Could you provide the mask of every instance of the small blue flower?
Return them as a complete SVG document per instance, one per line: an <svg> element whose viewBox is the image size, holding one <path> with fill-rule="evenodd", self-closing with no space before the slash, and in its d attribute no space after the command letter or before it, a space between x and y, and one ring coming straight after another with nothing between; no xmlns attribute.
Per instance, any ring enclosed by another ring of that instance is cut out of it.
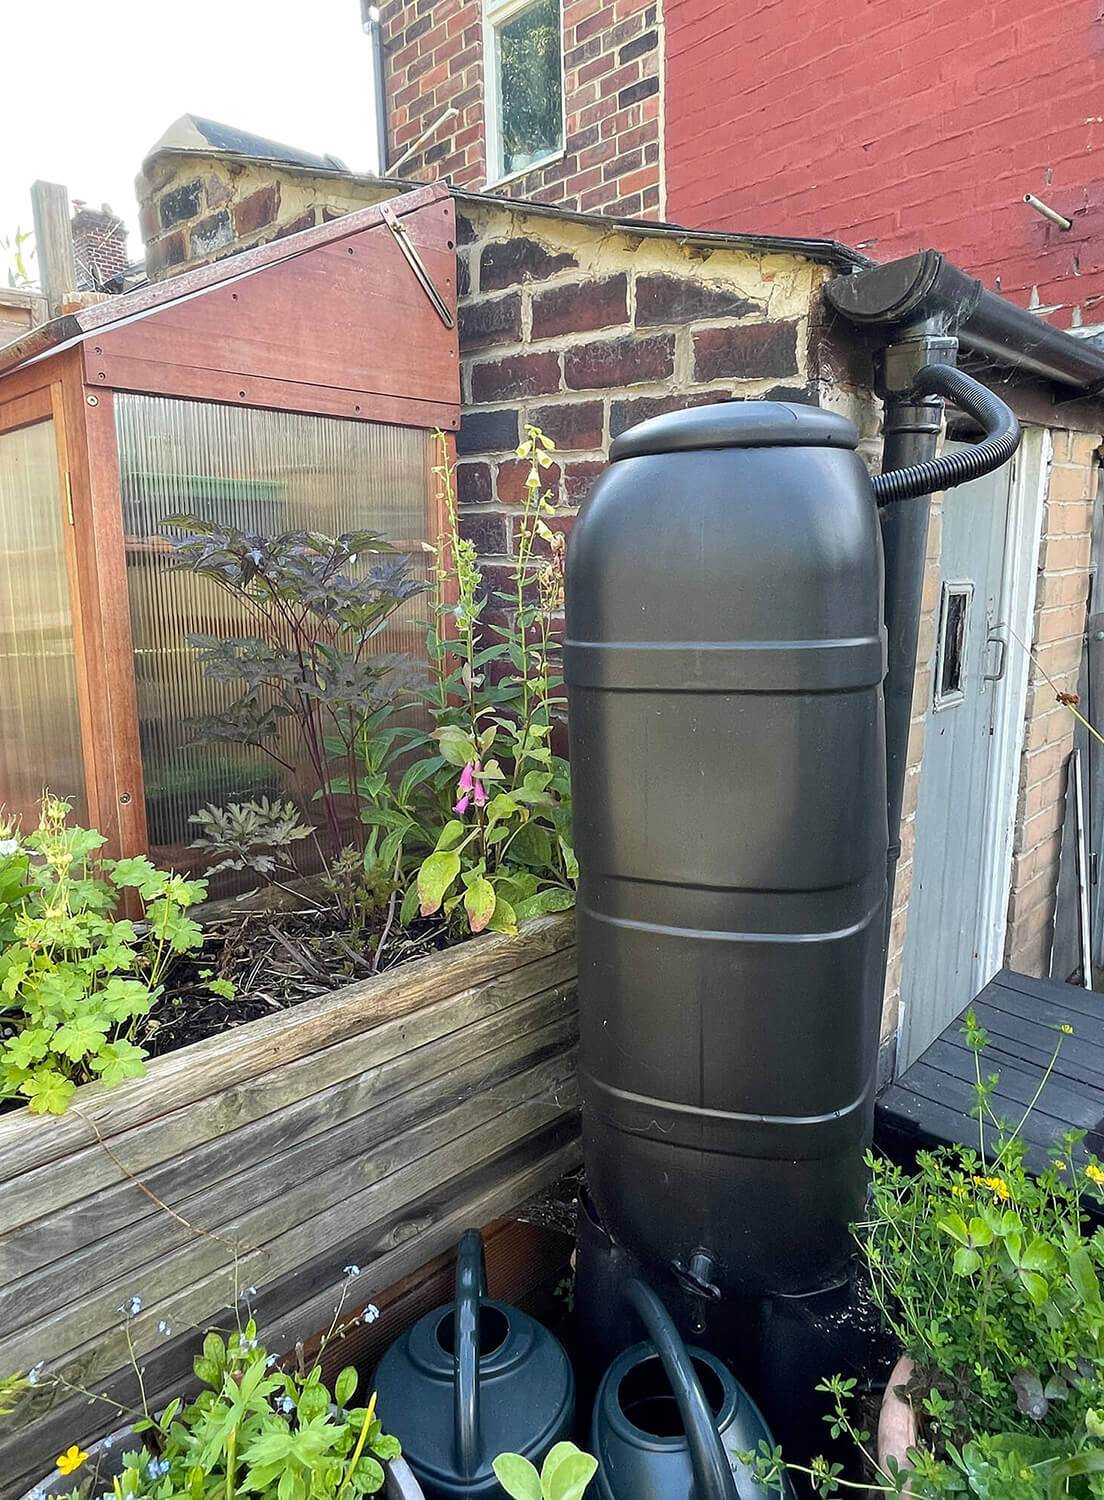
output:
<svg viewBox="0 0 1104 1500"><path fill-rule="evenodd" d="M170 1466L168 1459L151 1459L147 1469L148 1477L152 1480L158 1479L168 1473Z"/></svg>
<svg viewBox="0 0 1104 1500"><path fill-rule="evenodd" d="M129 1317L135 1317L141 1312L143 1305L141 1297L137 1296L133 1296L118 1307L117 1311Z"/></svg>
<svg viewBox="0 0 1104 1500"><path fill-rule="evenodd" d="M171 1335L172 1331L171 1325L165 1320L161 1320L158 1324L158 1332L165 1336Z"/></svg>
<svg viewBox="0 0 1104 1500"><path fill-rule="evenodd" d="M27 1379L28 1384L34 1386L38 1384L45 1361L40 1361L28 1372ZM32 1495L31 1500L35 1500Z"/></svg>
<svg viewBox="0 0 1104 1500"><path fill-rule="evenodd" d="M349 1264L344 1267L344 1275L349 1278L359 1277L362 1273L362 1269L359 1265L353 1264Z"/></svg>
<svg viewBox="0 0 1104 1500"><path fill-rule="evenodd" d="M366 1306L362 1315L362 1321L366 1324L371 1324L379 1318L380 1314L379 1309L374 1305L370 1304Z"/></svg>
<svg viewBox="0 0 1104 1500"><path fill-rule="evenodd" d="M279 1357L276 1353L268 1356L265 1362L265 1369L271 1369L278 1363Z"/></svg>
<svg viewBox="0 0 1104 1500"><path fill-rule="evenodd" d="M288 1415L296 1409L296 1404L292 1398L285 1395L277 1400L277 1406L279 1410Z"/></svg>
<svg viewBox="0 0 1104 1500"><path fill-rule="evenodd" d="M257 1288L254 1286L249 1286L243 1290L240 1294L239 1300L244 1301L257 1296Z"/></svg>

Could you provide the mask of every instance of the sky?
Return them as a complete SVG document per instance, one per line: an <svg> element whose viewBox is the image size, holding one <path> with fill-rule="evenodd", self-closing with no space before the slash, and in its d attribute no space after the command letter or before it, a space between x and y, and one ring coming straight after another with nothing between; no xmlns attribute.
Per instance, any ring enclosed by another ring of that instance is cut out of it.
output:
<svg viewBox="0 0 1104 1500"><path fill-rule="evenodd" d="M105 202L129 222L131 257L141 257L133 181L149 148L180 114L197 114L315 152L337 155L354 171L371 171L376 163L369 38L361 30L359 0L141 0L125 6L102 6L88 0L40 0L33 6L20 4L3 27L8 43L17 43L19 28L26 26L28 47L12 46L7 54L0 107L0 240L32 226L29 188L36 178L66 184L71 197L98 207Z"/></svg>

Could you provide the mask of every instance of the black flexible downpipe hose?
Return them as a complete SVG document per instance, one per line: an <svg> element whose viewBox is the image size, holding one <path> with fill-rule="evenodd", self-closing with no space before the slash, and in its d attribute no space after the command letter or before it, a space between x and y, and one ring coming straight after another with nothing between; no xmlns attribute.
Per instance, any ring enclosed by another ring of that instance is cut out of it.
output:
<svg viewBox="0 0 1104 1500"><path fill-rule="evenodd" d="M1008 406L988 389L954 366L933 363L920 370L913 388L914 395L942 395L982 425L987 435L982 441L968 449L910 466L885 472L874 478L873 487L879 504L907 500L962 484L995 470L1010 460L1019 446L1021 435L1020 423Z"/></svg>

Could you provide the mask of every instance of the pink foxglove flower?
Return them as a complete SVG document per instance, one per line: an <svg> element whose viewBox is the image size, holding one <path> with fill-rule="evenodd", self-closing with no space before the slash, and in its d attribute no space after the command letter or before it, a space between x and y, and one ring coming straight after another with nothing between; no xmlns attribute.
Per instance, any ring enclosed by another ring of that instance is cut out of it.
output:
<svg viewBox="0 0 1104 1500"><path fill-rule="evenodd" d="M476 807L481 808L486 805L488 798L481 780L481 762L477 759L465 764L458 782L459 797L452 810L460 817L465 814L471 802L474 801Z"/></svg>
<svg viewBox="0 0 1104 1500"><path fill-rule="evenodd" d="M459 797L452 810L459 816L463 816L466 812L475 789L474 772L477 762L467 762L463 768L458 785Z"/></svg>

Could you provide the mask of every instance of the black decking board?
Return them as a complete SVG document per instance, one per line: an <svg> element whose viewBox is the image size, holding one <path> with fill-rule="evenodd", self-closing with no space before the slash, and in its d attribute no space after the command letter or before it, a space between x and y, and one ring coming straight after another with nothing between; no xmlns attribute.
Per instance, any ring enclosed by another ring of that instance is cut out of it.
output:
<svg viewBox="0 0 1104 1500"><path fill-rule="evenodd" d="M972 1005L990 1039L981 1056L981 1075L1001 1074L991 1102L995 1115L1016 1125L1033 1097L1065 1025L1073 1026L1073 1035L1062 1036L1058 1060L1023 1130L1027 1165L1036 1172L1046 1166L1048 1149L1070 1128L1088 1131L1084 1149L1104 1157L1104 996L1048 979L1035 979L1005 969L985 986ZM893 1156L909 1155L919 1148L955 1143L977 1148L979 1126L970 1113L974 1103L974 1055L963 1042L960 1015L880 1097L876 1106L875 1140Z"/></svg>

